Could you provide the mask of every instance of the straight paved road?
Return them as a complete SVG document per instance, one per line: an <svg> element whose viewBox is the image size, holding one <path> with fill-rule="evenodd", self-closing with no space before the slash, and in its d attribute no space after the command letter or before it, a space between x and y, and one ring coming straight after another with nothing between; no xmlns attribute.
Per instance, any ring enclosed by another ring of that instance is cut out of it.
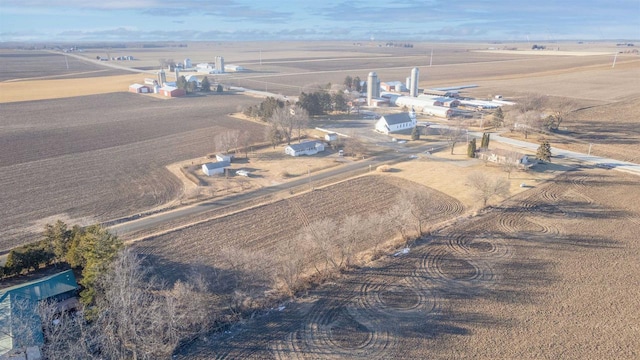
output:
<svg viewBox="0 0 640 360"><path fill-rule="evenodd" d="M630 173L640 175L640 165L638 164L612 159L600 157L552 147L553 156L558 157L562 157L574 159L585 163L609 167L616 170ZM511 145L512 146L522 148L535 153L540 145L519 140L512 139L500 136L498 133L491 133L491 140ZM478 132L468 133L473 135L481 138L482 133Z"/></svg>

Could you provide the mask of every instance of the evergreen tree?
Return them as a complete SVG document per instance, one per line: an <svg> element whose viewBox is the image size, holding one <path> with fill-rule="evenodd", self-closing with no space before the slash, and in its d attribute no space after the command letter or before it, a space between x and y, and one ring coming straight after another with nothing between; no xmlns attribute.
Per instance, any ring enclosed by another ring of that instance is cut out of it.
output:
<svg viewBox="0 0 640 360"><path fill-rule="evenodd" d="M536 158L542 161L546 161L550 163L552 154L551 152L551 148L549 143L547 140L543 140L540 145L538 149L537 148Z"/></svg>
<svg viewBox="0 0 640 360"><path fill-rule="evenodd" d="M47 224L45 227L44 236L45 240L50 246L51 250L55 255L56 261L60 261L65 260L66 255L68 251L70 244L72 235L72 231L67 228L67 224L60 220L59 220L54 224Z"/></svg>
<svg viewBox="0 0 640 360"><path fill-rule="evenodd" d="M201 84L201 88L203 92L210 92L211 90L211 84L208 78L208 77L205 76L202 81Z"/></svg>
<svg viewBox="0 0 640 360"><path fill-rule="evenodd" d="M348 110L348 107L347 102L343 93L339 92L332 95L333 110L343 112Z"/></svg>
<svg viewBox="0 0 640 360"><path fill-rule="evenodd" d="M105 272L123 245L122 241L99 225L93 225L83 229L74 227L75 232L70 245L67 257L71 266L82 268L82 276L79 282L85 289L80 293L81 301L85 306L89 306L93 305L96 294L100 291L96 288L99 275ZM93 315L91 313L87 313L89 318Z"/></svg>
<svg viewBox="0 0 640 360"><path fill-rule="evenodd" d="M415 126L412 131L411 136L411 140L419 140L420 138L420 131L418 127L416 126Z"/></svg>
<svg viewBox="0 0 640 360"><path fill-rule="evenodd" d="M488 133L483 133L482 139L481 142L481 148L488 149L489 145L490 138L490 134Z"/></svg>
<svg viewBox="0 0 640 360"><path fill-rule="evenodd" d="M360 92L362 91L361 80L361 79L357 76L353 78L353 87L354 87L356 91Z"/></svg>
<svg viewBox="0 0 640 360"><path fill-rule="evenodd" d="M186 76L181 76L177 79L176 84L177 88L187 91L188 82L187 81L185 77Z"/></svg>
<svg viewBox="0 0 640 360"><path fill-rule="evenodd" d="M353 85L353 78L351 76L348 75L345 77L344 84L348 89L351 89Z"/></svg>
<svg viewBox="0 0 640 360"><path fill-rule="evenodd" d="M475 138L471 140L470 140L468 144L468 147L467 151L468 157L473 158L475 157L476 149L477 151L476 144L476 139Z"/></svg>
<svg viewBox="0 0 640 360"><path fill-rule="evenodd" d="M504 121L504 113L501 107L498 107L494 114L493 113L493 118L492 125L495 127L500 127L503 125Z"/></svg>

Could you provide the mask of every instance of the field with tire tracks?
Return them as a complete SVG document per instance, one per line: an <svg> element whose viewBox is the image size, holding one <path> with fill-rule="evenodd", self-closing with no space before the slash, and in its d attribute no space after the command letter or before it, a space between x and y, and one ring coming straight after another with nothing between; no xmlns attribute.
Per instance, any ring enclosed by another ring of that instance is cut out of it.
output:
<svg viewBox="0 0 640 360"><path fill-rule="evenodd" d="M405 256L384 258L364 268L355 270L285 306L282 311L275 310L222 334L216 334L184 347L178 354L181 359L239 358L258 359L318 359L457 358L471 356L482 359L511 358L636 358L640 349L636 329L640 318L636 310L640 304L635 290L639 279L637 228L640 215L640 186L635 176L598 170L583 169L569 173L509 200L499 207L449 226L421 241Z"/></svg>

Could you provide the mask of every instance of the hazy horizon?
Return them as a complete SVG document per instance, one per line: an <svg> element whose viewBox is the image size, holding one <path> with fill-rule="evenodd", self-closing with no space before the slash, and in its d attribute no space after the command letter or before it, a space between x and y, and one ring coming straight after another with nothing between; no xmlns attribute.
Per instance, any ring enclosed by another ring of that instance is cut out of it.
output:
<svg viewBox="0 0 640 360"><path fill-rule="evenodd" d="M362 1L329 0L302 4L296 1L264 1L230 0L223 3L195 0L176 2L161 0L144 0L89 2L78 0L4 0L0 5L0 42L92 42L101 41L124 42L159 41L272 41L323 40L334 41L443 41L447 42L504 41L512 42L577 40L582 41L629 40L640 39L640 1L634 0L609 1L603 0L587 0L579 4L572 1L542 0L536 3L512 4L499 4L494 1L462 0L452 3L439 0L423 1L405 1L397 5L378 0Z"/></svg>

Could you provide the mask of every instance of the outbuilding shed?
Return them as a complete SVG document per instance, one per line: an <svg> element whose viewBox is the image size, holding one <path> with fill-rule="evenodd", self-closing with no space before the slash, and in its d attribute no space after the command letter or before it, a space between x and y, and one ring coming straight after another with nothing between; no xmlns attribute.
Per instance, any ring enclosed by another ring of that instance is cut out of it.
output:
<svg viewBox="0 0 640 360"><path fill-rule="evenodd" d="M231 162L231 160L233 156L229 154L222 154L218 153L220 154L216 154L216 160L219 162Z"/></svg>
<svg viewBox="0 0 640 360"><path fill-rule="evenodd" d="M330 133L325 134L325 140L329 142L333 141L337 141L338 139L338 135L335 133L332 132Z"/></svg>
<svg viewBox="0 0 640 360"><path fill-rule="evenodd" d="M219 162L215 162L207 163L202 165L202 170L204 174L208 176L212 176L216 174L219 174L224 173L225 169L226 168L230 166L230 162L228 161L217 161Z"/></svg>
<svg viewBox="0 0 640 360"><path fill-rule="evenodd" d="M318 153L324 151L325 147L325 143L318 141L309 141L296 144L292 144L285 147L285 154L293 156L309 155L313 155Z"/></svg>
<svg viewBox="0 0 640 360"><path fill-rule="evenodd" d="M160 94L167 97L179 97L184 96L186 95L186 91L184 89L180 89L176 87L169 86L165 86L161 88L160 89Z"/></svg>
<svg viewBox="0 0 640 360"><path fill-rule="evenodd" d="M151 92L151 88L148 86L136 83L129 86L129 92L136 93L149 93Z"/></svg>

